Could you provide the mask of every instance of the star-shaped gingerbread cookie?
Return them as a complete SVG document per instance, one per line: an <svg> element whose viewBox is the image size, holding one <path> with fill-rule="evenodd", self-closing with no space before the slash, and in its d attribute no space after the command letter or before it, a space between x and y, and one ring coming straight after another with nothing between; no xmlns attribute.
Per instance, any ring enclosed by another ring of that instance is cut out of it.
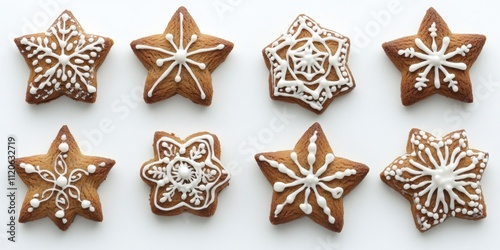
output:
<svg viewBox="0 0 500 250"><path fill-rule="evenodd" d="M63 231L67 230L77 214L93 221L103 221L103 215L97 189L105 179L110 170L115 164L114 160L101 157L82 155L78 146L67 126L63 126L46 154L17 158L15 166L17 173L23 182L29 187L20 212L19 222L26 222L48 217Z"/></svg>
<svg viewBox="0 0 500 250"><path fill-rule="evenodd" d="M333 231L338 232L342 230L344 222L343 217L343 197L356 187L368 173L369 169L366 165L335 156L320 125L316 122L307 130L297 143L294 149L275 152L261 153L254 156L264 175L273 186L273 192L271 206L270 221L274 224L282 224L302 217L307 216L317 223Z"/></svg>
<svg viewBox="0 0 500 250"><path fill-rule="evenodd" d="M267 67L270 71L269 78L269 89L271 99L295 103L317 114L322 114L335 98L350 92L356 86L347 63L350 46L349 38L336 32L321 26L311 18L303 14L297 17L286 33L282 35L263 49L262 53Z"/></svg>
<svg viewBox="0 0 500 250"><path fill-rule="evenodd" d="M154 103L168 98L176 94L182 95L195 103L207 106L211 104L213 92L211 74L226 58L233 48L233 44L228 41L212 36L201 33L193 18L184 7L180 7L172 17L163 33L142 38L131 42L131 47L133 51L148 71L144 92L144 100L148 103Z"/></svg>
<svg viewBox="0 0 500 250"><path fill-rule="evenodd" d="M462 130L452 132L441 138L418 129L411 129L409 136L405 154L395 159L380 175L381 179L389 186L399 192L410 202L415 224L418 230L424 232L440 224L449 218L454 217L473 220L478 220L486 217L486 208L480 182L488 161L488 154L479 150L469 148L469 143L466 132Z"/></svg>
<svg viewBox="0 0 500 250"><path fill-rule="evenodd" d="M65 95L75 100L91 103L95 102L97 94L97 70L105 59L113 44L112 39L96 35L87 34L70 11L65 10L55 21L46 32L27 35L16 38L15 42L31 71L26 94L26 101L31 104L38 104L48 102L61 96Z"/></svg>
<svg viewBox="0 0 500 250"><path fill-rule="evenodd" d="M382 45L387 55L402 74L401 87L401 96L403 105L408 106L437 93L467 103L473 102L473 94L469 71L479 55L486 40L485 35L471 34L456 34L452 33L443 19L434 9L430 7L421 23L418 34L387 42Z"/></svg>
<svg viewBox="0 0 500 250"><path fill-rule="evenodd" d="M214 215L217 205L217 197L224 188L229 185L230 175L224 168L219 158L221 153L219 140L215 135L205 132L196 133L183 140L173 134L162 132L156 132L154 136L154 158L144 163L141 169L141 178L151 187L150 198L150 203L153 213L160 215L176 215L186 211L199 216L207 217Z"/></svg>

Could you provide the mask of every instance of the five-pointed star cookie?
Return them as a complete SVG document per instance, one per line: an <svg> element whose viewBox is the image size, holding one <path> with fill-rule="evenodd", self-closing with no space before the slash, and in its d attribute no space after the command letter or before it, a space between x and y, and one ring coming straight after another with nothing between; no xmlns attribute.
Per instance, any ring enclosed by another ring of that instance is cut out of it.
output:
<svg viewBox="0 0 500 250"><path fill-rule="evenodd" d="M405 37L385 43L382 46L387 55L402 74L401 87L401 96L403 105L408 106L436 93L468 103L473 102L473 94L469 71L472 65L479 55L486 40L485 35L471 34L456 34L452 33L443 19L434 9L430 8L427 12L416 35Z"/></svg>
<svg viewBox="0 0 500 250"><path fill-rule="evenodd" d="M300 139L293 150L289 150L257 154L255 158L261 170L273 187L270 218L271 223L276 224L285 223L304 216L308 216L317 223L335 232L341 232L343 225L343 197L358 185L370 170L366 165L335 156L319 124L315 123L308 129Z"/></svg>
<svg viewBox="0 0 500 250"><path fill-rule="evenodd" d="M150 198L150 203L153 213L160 215L176 215L186 211L199 216L212 216L215 212L217 205L217 196L225 187L229 185L230 175L224 168L219 159L221 153L219 140L215 135L205 132L195 133L183 140L173 134L162 132L156 132L154 136L154 158L144 163L141 169L141 178L151 187Z"/></svg>
<svg viewBox="0 0 500 250"><path fill-rule="evenodd" d="M437 137L418 129L412 129L410 132L405 154L399 157L380 174L381 179L388 185L400 193L410 202L414 220L417 229L423 232L443 222L448 218L453 217L476 220L486 217L486 208L480 181L488 161L488 153L469 148L467 133L463 130L454 131L441 138Z"/></svg>
<svg viewBox="0 0 500 250"><path fill-rule="evenodd" d="M131 43L132 50L148 71L144 92L144 98L147 103L154 103L168 98L178 93L196 103L207 106L211 104L213 92L211 74L226 58L233 48L233 43L222 39L201 33L192 17L184 7L180 7L172 17L163 34L154 35L136 40Z"/></svg>
<svg viewBox="0 0 500 250"><path fill-rule="evenodd" d="M26 101L31 104L38 104L48 102L61 96L65 95L75 100L91 103L95 102L97 94L97 70L105 59L113 44L112 39L96 35L87 34L70 11L65 10L55 21L46 32L22 36L15 39L15 43L23 56L31 71L27 86Z"/></svg>
<svg viewBox="0 0 500 250"><path fill-rule="evenodd" d="M323 28L311 18L302 14L297 17L286 33L281 36L264 48L262 52L266 65L270 72L269 77L269 89L271 99L295 103L317 114L322 114L335 98L349 92L356 86L347 63L350 46L349 38L329 29Z"/></svg>
<svg viewBox="0 0 500 250"><path fill-rule="evenodd" d="M47 154L18 158L15 165L16 171L20 178L29 187L22 206L19 219L22 223L48 217L63 231L67 230L77 214L94 221L103 221L103 215L97 189L104 180L115 163L115 160L99 157L82 155L78 146L67 126L63 126L48 150Z"/></svg>

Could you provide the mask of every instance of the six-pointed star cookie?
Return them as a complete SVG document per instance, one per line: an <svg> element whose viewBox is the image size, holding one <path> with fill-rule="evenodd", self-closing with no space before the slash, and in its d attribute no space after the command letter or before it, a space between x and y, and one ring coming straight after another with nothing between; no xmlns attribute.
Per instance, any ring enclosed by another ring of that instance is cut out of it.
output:
<svg viewBox="0 0 500 250"><path fill-rule="evenodd" d="M178 93L196 103L207 106L211 104L213 92L211 74L226 58L233 48L233 43L222 39L201 33L192 17L184 7L180 7L172 17L163 34L154 35L136 40L131 43L132 50L148 71L144 92L144 98L147 103L154 103L168 98Z"/></svg>
<svg viewBox="0 0 500 250"><path fill-rule="evenodd" d="M262 51L266 65L270 72L269 77L269 91L272 99L295 103L318 114L322 114L335 98L351 91L355 86L355 82L350 72L347 62L350 46L350 42L348 38L336 32L322 27L310 17L302 14L297 17L287 32L266 47Z"/></svg>
<svg viewBox="0 0 500 250"><path fill-rule="evenodd" d="M18 158L15 165L17 174L29 188L22 206L19 219L22 223L39 219L47 216L63 231L67 230L77 214L94 221L102 221L103 215L97 189L104 180L115 163L115 160L99 157L82 155L78 146L67 126L63 126L50 147L47 154Z"/></svg>
<svg viewBox="0 0 500 250"><path fill-rule="evenodd" d="M418 129L412 129L410 132L405 154L399 157L380 174L381 179L388 185L400 193L410 202L415 224L418 230L423 232L443 222L448 218L453 217L476 220L486 217L486 208L480 181L488 161L488 153L469 148L467 135L464 130L454 131L441 138L437 137Z"/></svg>
<svg viewBox="0 0 500 250"><path fill-rule="evenodd" d="M217 204L217 196L225 187L229 185L230 175L224 168L219 159L221 154L219 140L215 135L205 132L196 133L183 140L173 134L162 132L156 132L154 136L154 158L144 163L141 169L141 178L151 187L150 198L150 203L153 213L160 215L177 215L184 211L200 216L212 216L215 212Z"/></svg>
<svg viewBox="0 0 500 250"><path fill-rule="evenodd" d="M468 103L473 102L473 94L469 71L472 65L479 55L486 40L486 36L475 34L456 34L452 33L443 19L434 9L430 8L427 12L416 35L405 37L385 43L382 46L387 55L402 74L401 87L401 96L403 105L408 106L436 93Z"/></svg>
<svg viewBox="0 0 500 250"><path fill-rule="evenodd" d="M51 27L44 33L31 34L16 38L15 43L31 70L26 95L26 101L31 104L38 104L48 102L61 96L65 95L75 100L91 103L95 102L97 94L97 70L105 59L113 44L112 39L96 35L87 34L70 11L65 10L55 21Z"/></svg>
<svg viewBox="0 0 500 250"><path fill-rule="evenodd" d="M270 218L271 223L276 224L285 223L307 215L317 223L335 232L341 232L343 225L343 197L358 185L370 170L366 165L338 157L335 157L320 125L316 122L308 129L300 139L293 150L256 154L255 158L261 170L273 187Z"/></svg>

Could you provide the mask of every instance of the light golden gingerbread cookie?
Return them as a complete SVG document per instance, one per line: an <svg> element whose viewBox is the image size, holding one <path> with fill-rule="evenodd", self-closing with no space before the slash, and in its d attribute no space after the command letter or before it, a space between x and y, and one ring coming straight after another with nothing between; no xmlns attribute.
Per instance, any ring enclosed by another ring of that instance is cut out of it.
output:
<svg viewBox="0 0 500 250"><path fill-rule="evenodd" d="M48 150L47 154L24 157L16 159L16 171L20 178L29 187L22 206L19 219L22 223L48 217L63 231L67 230L77 214L93 221L103 221L103 215L97 189L104 180L115 163L115 160L99 157L82 155L78 146L67 126L63 126Z"/></svg>
<svg viewBox="0 0 500 250"><path fill-rule="evenodd" d="M478 220L486 217L486 207L480 182L488 161L488 154L479 150L469 148L469 142L466 132L462 130L452 132L441 138L418 129L411 129L406 148L406 153L394 160L380 175L381 179L389 186L401 194L410 202L415 224L418 230L424 232L442 223L447 219L453 217L474 220Z"/></svg>
<svg viewBox="0 0 500 250"><path fill-rule="evenodd" d="M183 140L173 134L162 132L156 132L154 136L154 158L144 163L141 169L141 178L151 187L150 198L150 203L153 213L160 215L176 215L185 211L200 216L208 217L214 215L217 205L217 197L224 188L229 185L230 175L224 168L219 158L221 153L219 141L215 135L205 132L196 133Z"/></svg>
<svg viewBox="0 0 500 250"><path fill-rule="evenodd" d="M434 9L430 7L421 23L418 34L387 42L382 45L387 55L402 74L401 87L401 96L403 105L408 106L437 93L467 103L473 102L473 94L469 71L479 55L486 40L485 35L471 34L458 34L452 33L443 19Z"/></svg>
<svg viewBox="0 0 500 250"><path fill-rule="evenodd" d="M320 125L316 122L303 135L292 150L256 154L255 158L261 170L273 187L270 218L272 224L282 224L302 217L307 216L317 223L335 232L339 232L343 229L344 219L343 198L363 180L369 170L366 165L335 156Z"/></svg>
<svg viewBox="0 0 500 250"><path fill-rule="evenodd" d="M46 32L22 36L15 39L16 44L31 71L26 94L26 101L31 104L38 104L48 102L61 96L65 95L75 100L91 103L95 102L97 94L97 70L105 59L113 44L112 39L96 35L87 34L70 11L65 10Z"/></svg>
<svg viewBox="0 0 500 250"><path fill-rule="evenodd" d="M213 92L211 74L226 58L233 48L233 44L228 41L212 36L201 33L193 18L184 7L180 7L175 13L163 33L142 38L131 42L131 47L133 51L148 71L144 92L144 100L148 103L154 103L168 98L176 94L182 95L195 103L207 106L211 104Z"/></svg>
<svg viewBox="0 0 500 250"><path fill-rule="evenodd" d="M347 63L350 47L350 42L349 38L329 29L324 28L308 16L302 14L297 17L286 33L267 46L262 51L266 65L270 72L269 77L269 89L271 99L294 103L318 114L322 114L334 99L349 92L356 86Z"/></svg>

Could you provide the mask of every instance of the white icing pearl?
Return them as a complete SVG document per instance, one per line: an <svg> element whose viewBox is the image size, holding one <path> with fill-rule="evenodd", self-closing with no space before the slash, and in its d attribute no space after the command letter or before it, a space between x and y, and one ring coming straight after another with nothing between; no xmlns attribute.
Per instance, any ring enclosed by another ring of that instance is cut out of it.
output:
<svg viewBox="0 0 500 250"><path fill-rule="evenodd" d="M91 166L90 164L87 168L87 171L90 173L94 173L96 170L96 166L91 164Z"/></svg>
<svg viewBox="0 0 500 250"><path fill-rule="evenodd" d="M91 203L89 200L83 200L81 203L82 208L85 209L90 207Z"/></svg>
<svg viewBox="0 0 500 250"><path fill-rule="evenodd" d="M36 170L34 166L30 164L21 163L21 165L20 166L25 169L25 172L29 174L35 172Z"/></svg>
<svg viewBox="0 0 500 250"><path fill-rule="evenodd" d="M58 218L62 218L66 215L65 214L64 210L58 210L55 214L56 217Z"/></svg>
<svg viewBox="0 0 500 250"><path fill-rule="evenodd" d="M40 200L39 200L35 198L34 198L30 200L30 205L34 208L35 208L39 207L40 204Z"/></svg>
<svg viewBox="0 0 500 250"><path fill-rule="evenodd" d="M66 142L62 142L61 145L60 143L58 149L63 153L64 153L68 152L69 148L69 146Z"/></svg>
<svg viewBox="0 0 500 250"><path fill-rule="evenodd" d="M56 185L62 188L66 187L66 186L68 183L68 181L66 177L62 175L58 177L56 181Z"/></svg>

